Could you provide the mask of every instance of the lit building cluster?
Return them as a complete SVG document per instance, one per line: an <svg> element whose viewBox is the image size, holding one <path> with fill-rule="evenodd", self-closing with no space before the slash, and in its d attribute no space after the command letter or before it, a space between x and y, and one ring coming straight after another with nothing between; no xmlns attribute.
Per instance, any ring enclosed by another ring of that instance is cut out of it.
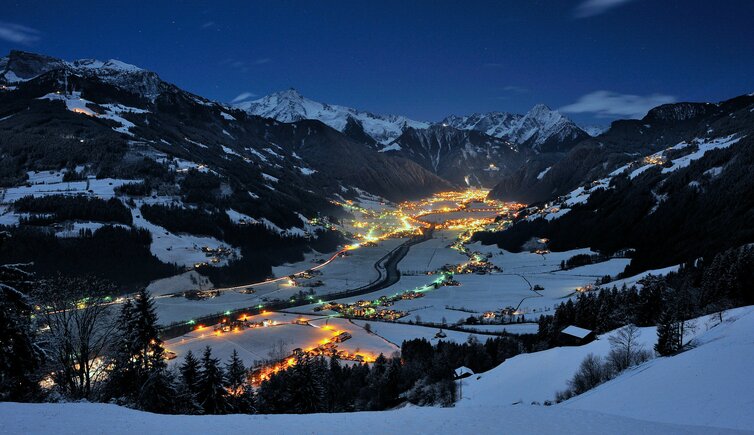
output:
<svg viewBox="0 0 754 435"><path fill-rule="evenodd" d="M437 229L462 230L470 229L476 231L500 221L500 217L506 217L524 207L523 204L503 202L487 198L488 191L481 189L470 189L462 191L451 191L437 193L430 197L419 200L402 202L395 209L387 208L377 210L364 208L349 200L342 202L333 202L354 214L355 219L347 224L349 231L348 235L359 241L362 246L366 243L371 243L390 238L403 238L418 235L423 229L433 227Z"/></svg>
<svg viewBox="0 0 754 435"><path fill-rule="evenodd" d="M279 361L277 361L258 367L251 372L249 379L251 385L256 386L267 380L274 374L291 367L295 366L300 359L315 357L319 357L336 358L341 360L354 361L361 363L369 363L374 362L376 358L372 355L362 352L351 352L338 348L338 344L342 343L352 338L352 335L347 331L338 330L328 325L324 325L320 329L333 333L330 338L324 338L310 347L293 349L292 354ZM300 323L307 323L303 321Z"/></svg>

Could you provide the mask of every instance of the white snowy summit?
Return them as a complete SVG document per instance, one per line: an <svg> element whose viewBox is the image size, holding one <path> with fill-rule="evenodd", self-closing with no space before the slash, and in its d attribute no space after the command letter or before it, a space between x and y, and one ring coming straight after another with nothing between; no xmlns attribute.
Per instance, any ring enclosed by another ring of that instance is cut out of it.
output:
<svg viewBox="0 0 754 435"><path fill-rule="evenodd" d="M556 110L552 110L544 104L537 104L525 115L502 112L476 113L469 116L450 116L441 121L442 125L463 130L475 130L520 145L528 146L537 151L561 151L573 144L588 137L588 135L572 121Z"/></svg>
<svg viewBox="0 0 754 435"><path fill-rule="evenodd" d="M30 80L52 71L66 71L69 75L84 77L95 77L101 81L141 95L147 98L153 99L163 91L166 87L157 74L118 60L112 59L105 61L93 59L84 59L69 61L34 53L12 50L8 56L0 58L0 84L11 85Z"/></svg>
<svg viewBox="0 0 754 435"><path fill-rule="evenodd" d="M304 97L296 89L289 89L284 91L274 93L257 100L239 103L236 107L250 114L275 119L281 122L294 122L306 119L313 119L318 120L333 128L342 132L346 130L350 120L360 125L365 133L379 143L388 144L398 137L408 127L419 129L427 128L430 124L425 122L417 121L398 115L379 115L347 107L317 102Z"/></svg>
<svg viewBox="0 0 754 435"><path fill-rule="evenodd" d="M413 120L401 115L379 115L347 107L317 102L304 97L296 89L289 89L252 101L239 103L235 106L250 114L275 119L281 122L294 122L306 119L316 119L342 132L359 125L364 133L379 143L388 145L400 136L408 127L421 130L434 126L452 127L461 130L473 130L520 145L524 145L541 152L562 151L579 141L590 136L568 118L542 104L535 106L525 115L502 112L494 112L464 116L450 116L438 123L431 123Z"/></svg>

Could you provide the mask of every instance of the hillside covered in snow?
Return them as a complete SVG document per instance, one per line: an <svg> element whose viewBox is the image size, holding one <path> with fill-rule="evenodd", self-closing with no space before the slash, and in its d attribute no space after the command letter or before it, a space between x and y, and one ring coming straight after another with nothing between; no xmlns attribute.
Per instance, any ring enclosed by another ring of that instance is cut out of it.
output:
<svg viewBox="0 0 754 435"><path fill-rule="evenodd" d="M754 430L754 416L748 411L754 404L754 380L749 375L754 349L754 308L746 307L726 312L720 324L714 316L697 319L693 348L676 356L653 359L590 391L560 404L545 407L539 403L553 399L588 353L605 354L608 348L607 334L586 346L559 348L517 356L491 371L464 379L463 398L452 408L409 406L390 411L329 414L289 415L166 416L142 412L107 404L70 403L64 404L34 404L0 403L0 418L7 433L43 434L52 432L61 434L108 433L204 434L233 432L251 429L263 433L301 433L302 426L313 432L352 433L354 427L368 428L369 433L394 433L398 430L410 433L491 433L571 434L594 433L629 434L720 434L749 433ZM649 347L654 339L654 328L642 328L640 343Z"/></svg>

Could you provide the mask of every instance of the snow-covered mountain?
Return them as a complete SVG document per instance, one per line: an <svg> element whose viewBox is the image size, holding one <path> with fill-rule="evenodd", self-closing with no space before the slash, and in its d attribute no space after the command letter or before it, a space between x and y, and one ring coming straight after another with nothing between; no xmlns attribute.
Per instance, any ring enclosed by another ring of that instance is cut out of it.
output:
<svg viewBox="0 0 754 435"><path fill-rule="evenodd" d="M558 152L567 150L576 143L589 137L587 133L566 117L542 104L535 106L526 114L516 114L504 112L479 113L468 116L450 116L437 123L431 123L413 120L401 115L379 115L347 107L316 102L303 96L293 88L280 92L274 93L257 100L239 103L236 107L254 115L275 119L282 122L293 122L305 119L316 119L352 137L358 138L365 135L380 144L387 145L394 141L408 128L419 130L435 126L451 127L461 130L472 130L519 145L527 146L538 152Z"/></svg>
<svg viewBox="0 0 754 435"><path fill-rule="evenodd" d="M572 121L560 113L542 104L538 104L527 113L523 115L504 112L478 113L468 116L450 116L441 121L442 125L464 130L475 130L520 145L527 146L538 152L555 152L566 151L580 141L590 136Z"/></svg>
<svg viewBox="0 0 754 435"><path fill-rule="evenodd" d="M436 124L424 129L408 129L392 143L382 148L381 152L406 158L418 163L426 169L458 185L493 186L499 181L501 176L512 173L522 166L532 154L531 150L524 148L519 150L518 146L502 139L490 136L475 130L463 130Z"/></svg>
<svg viewBox="0 0 754 435"><path fill-rule="evenodd" d="M594 137L598 136L606 131L609 127L604 126L600 125L582 125L581 128L583 130L589 135L593 137Z"/></svg>
<svg viewBox="0 0 754 435"><path fill-rule="evenodd" d="M389 143L395 139L408 127L421 129L426 128L431 124L425 122L417 121L398 115L378 115L368 112L337 105L333 105L317 102L304 97L296 89L290 89L274 93L257 100L239 103L236 107L245 111L250 114L275 119L279 121L288 123L308 119L316 119L337 130L344 132L349 125L354 123L361 127L366 134L377 142L384 144Z"/></svg>
<svg viewBox="0 0 754 435"><path fill-rule="evenodd" d="M153 100L163 91L172 86L162 81L156 73L113 59L105 61L93 59L82 59L71 61L67 61L44 55L14 50L7 56L0 58L0 83L11 87L23 82L28 81L48 72L56 70L64 70L71 74L89 78L95 78L100 81L140 95Z"/></svg>

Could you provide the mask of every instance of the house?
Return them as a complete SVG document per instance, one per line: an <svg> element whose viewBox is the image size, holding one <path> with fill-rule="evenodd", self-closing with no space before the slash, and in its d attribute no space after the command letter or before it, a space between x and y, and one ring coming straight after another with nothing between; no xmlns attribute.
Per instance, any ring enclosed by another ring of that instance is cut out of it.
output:
<svg viewBox="0 0 754 435"><path fill-rule="evenodd" d="M558 337L558 343L563 346L577 346L589 343L595 339L595 335L594 331L578 327L574 325L569 325L561 331Z"/></svg>
<svg viewBox="0 0 754 435"><path fill-rule="evenodd" d="M455 379L459 379L468 377L474 374L474 372L470 369L469 368L464 366L460 366L454 370L454 373Z"/></svg>

